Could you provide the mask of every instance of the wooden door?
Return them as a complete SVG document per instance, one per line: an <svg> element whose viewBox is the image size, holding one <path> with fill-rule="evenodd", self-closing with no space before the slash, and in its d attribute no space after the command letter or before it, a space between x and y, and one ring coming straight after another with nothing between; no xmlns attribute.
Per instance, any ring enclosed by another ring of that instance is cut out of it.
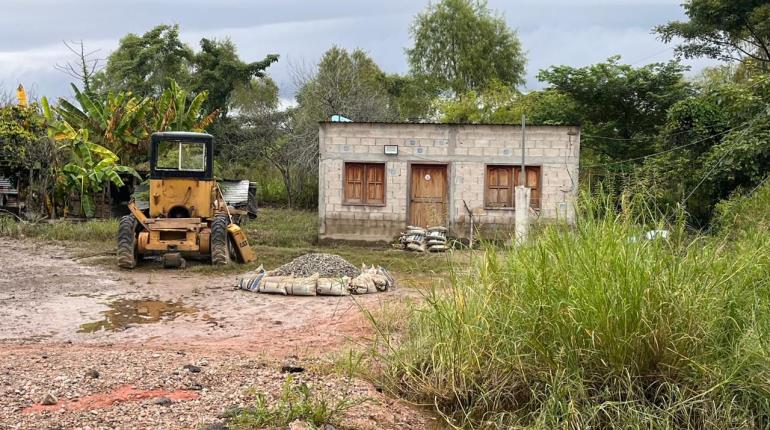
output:
<svg viewBox="0 0 770 430"><path fill-rule="evenodd" d="M411 165L410 217L409 225L426 227L431 226L445 226L447 218L447 167L443 165Z"/></svg>

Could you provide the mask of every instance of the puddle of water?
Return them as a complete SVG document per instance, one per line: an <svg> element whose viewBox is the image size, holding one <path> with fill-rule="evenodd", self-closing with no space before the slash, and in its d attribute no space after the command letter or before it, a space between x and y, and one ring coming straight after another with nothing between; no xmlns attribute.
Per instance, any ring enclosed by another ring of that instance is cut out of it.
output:
<svg viewBox="0 0 770 430"><path fill-rule="evenodd" d="M109 303L109 310L103 312L104 319L98 321L82 324L77 333L91 333L102 330L113 331L121 331L131 324L146 324L172 320L181 315L187 315L197 313L197 308L186 306L181 302L166 301L146 299L133 300L127 299L120 299Z"/></svg>

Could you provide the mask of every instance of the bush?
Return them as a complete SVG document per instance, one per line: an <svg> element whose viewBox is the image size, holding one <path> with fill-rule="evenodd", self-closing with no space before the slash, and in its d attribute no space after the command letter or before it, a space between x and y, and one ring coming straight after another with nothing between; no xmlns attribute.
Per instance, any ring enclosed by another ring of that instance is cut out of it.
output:
<svg viewBox="0 0 770 430"><path fill-rule="evenodd" d="M573 231L547 227L535 243L498 253L493 248L473 258L469 272L454 273L450 288L430 293L424 305L414 311L404 333L390 333L379 324L376 357L382 364L381 382L392 391L414 401L430 403L457 424L473 428L758 428L770 425L770 265L768 237L749 237L750 243L729 243L724 237L696 237L691 240L638 240L644 231L623 215L615 216L608 208L583 210Z"/></svg>

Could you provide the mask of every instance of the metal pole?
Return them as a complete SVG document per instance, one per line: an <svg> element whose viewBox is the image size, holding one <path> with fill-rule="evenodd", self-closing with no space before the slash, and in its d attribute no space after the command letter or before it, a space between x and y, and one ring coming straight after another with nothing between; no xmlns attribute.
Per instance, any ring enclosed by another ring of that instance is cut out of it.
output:
<svg viewBox="0 0 770 430"><path fill-rule="evenodd" d="M526 147L525 138L526 117L523 113L521 121L521 130L522 138L521 147L522 151L521 162L521 166L520 179L521 177L520 186L526 186L525 161L525 151Z"/></svg>

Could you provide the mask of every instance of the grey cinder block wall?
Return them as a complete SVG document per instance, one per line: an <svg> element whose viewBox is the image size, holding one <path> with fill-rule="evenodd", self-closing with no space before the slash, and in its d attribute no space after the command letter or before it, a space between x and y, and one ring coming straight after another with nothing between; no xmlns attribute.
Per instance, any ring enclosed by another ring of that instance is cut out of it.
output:
<svg viewBox="0 0 770 430"><path fill-rule="evenodd" d="M521 127L517 125L485 125L398 123L324 123L319 124L320 157L319 164L319 239L369 241L390 241L404 230L410 220L410 172L414 165L425 164L445 165L447 174L445 211L446 223L454 237L468 237L469 217L465 204L474 212L474 222L482 233L512 232L516 209L488 208L485 203L487 165L521 165ZM579 126L560 126L526 125L526 166L539 167L540 204L538 209L530 209L533 220L562 220L571 224L575 218L574 201L577 191L580 133ZM345 202L345 163L384 163L385 183L384 205L352 205ZM397 145L399 155L385 155L384 145Z"/></svg>

